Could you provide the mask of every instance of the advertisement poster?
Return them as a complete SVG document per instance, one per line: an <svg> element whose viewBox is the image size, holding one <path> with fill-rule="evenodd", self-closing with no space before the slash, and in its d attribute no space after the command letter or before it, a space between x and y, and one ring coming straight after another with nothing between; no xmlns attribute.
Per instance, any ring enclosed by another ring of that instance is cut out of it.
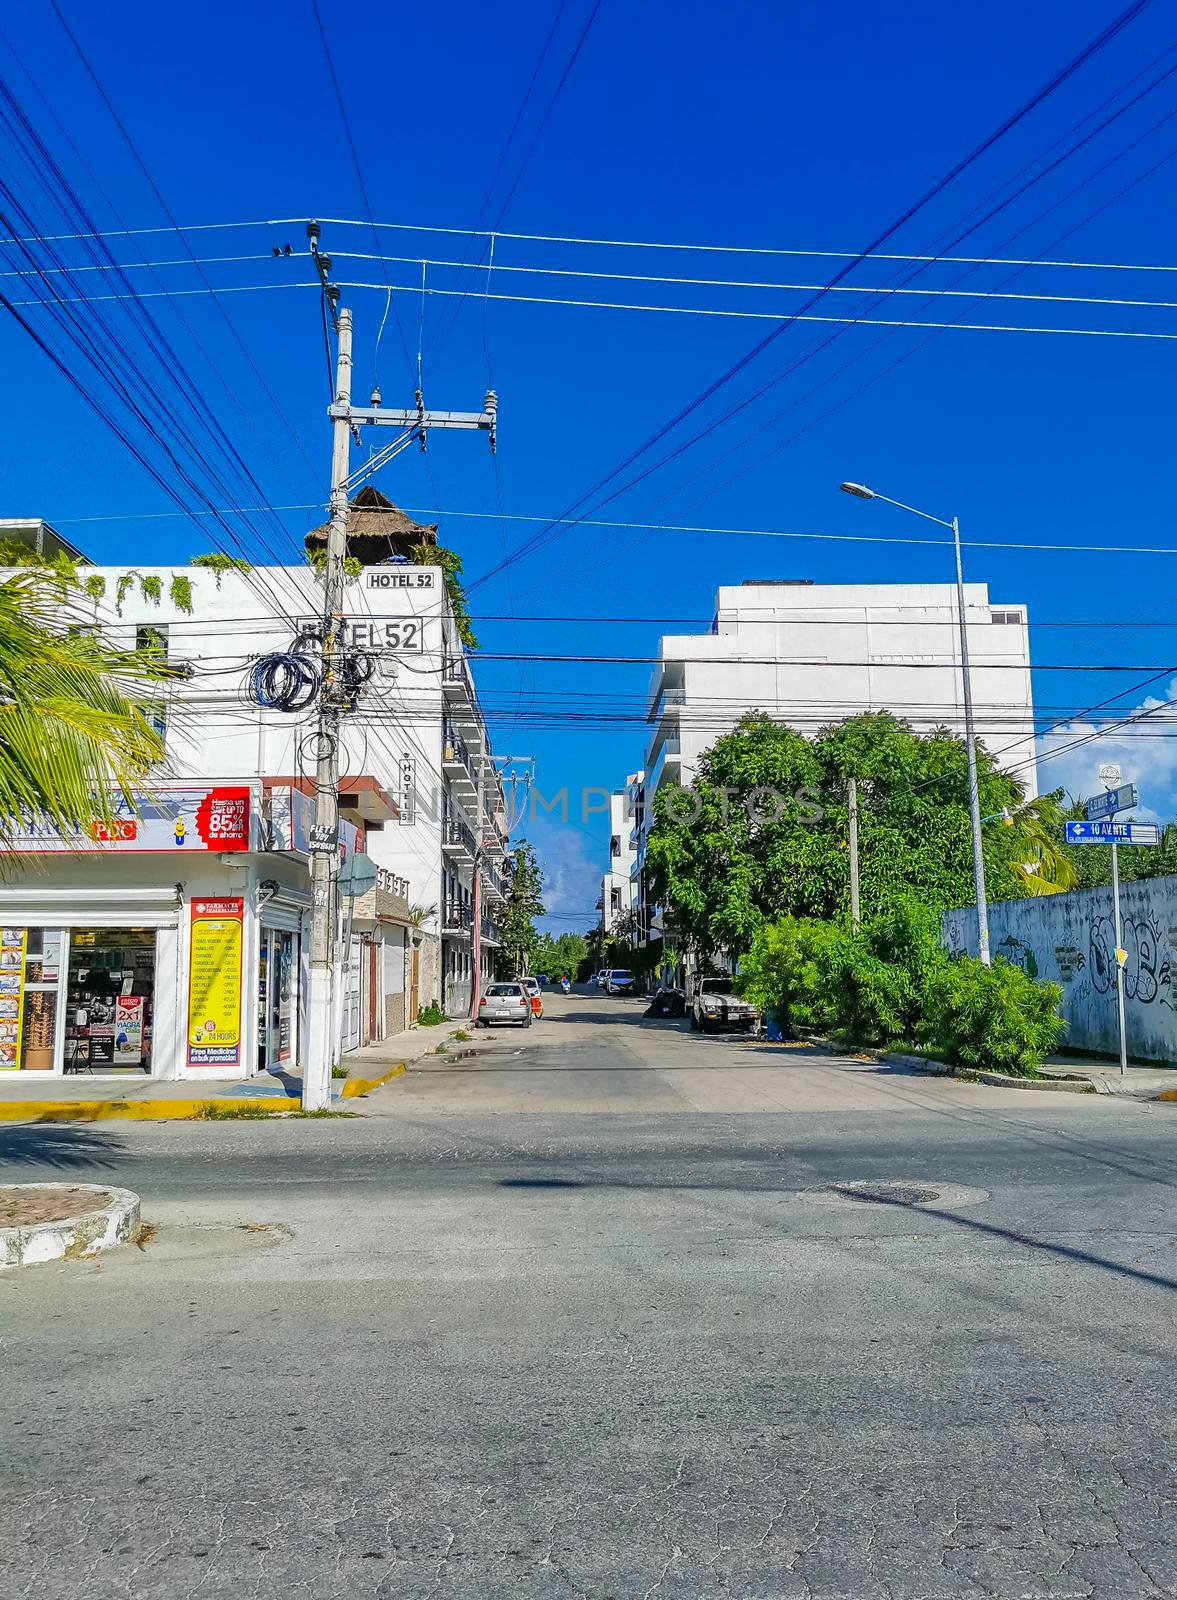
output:
<svg viewBox="0 0 1177 1600"><path fill-rule="evenodd" d="M180 785L149 796L137 795L135 808L121 801L111 822L94 821L86 831L65 835L47 822L28 817L6 848L19 853L47 853L87 851L91 853L149 852L159 854L248 851L255 828L248 785Z"/></svg>
<svg viewBox="0 0 1177 1600"><path fill-rule="evenodd" d="M117 996L115 1000L114 1018L113 1063L117 1066L142 1066L143 1045L144 996Z"/></svg>
<svg viewBox="0 0 1177 1600"><path fill-rule="evenodd" d="M21 1063L22 1031L27 930L23 928L3 927L0 931L0 1071L19 1070Z"/></svg>
<svg viewBox="0 0 1177 1600"><path fill-rule="evenodd" d="M242 984L243 898L237 897L192 900L191 909L187 1051L188 1066L240 1066L242 1059Z"/></svg>
<svg viewBox="0 0 1177 1600"><path fill-rule="evenodd" d="M277 1058L279 1062L289 1062L292 1054L292 1022L293 958L294 940L292 935L284 935L278 943L277 960L278 1004L277 1012L278 1018Z"/></svg>

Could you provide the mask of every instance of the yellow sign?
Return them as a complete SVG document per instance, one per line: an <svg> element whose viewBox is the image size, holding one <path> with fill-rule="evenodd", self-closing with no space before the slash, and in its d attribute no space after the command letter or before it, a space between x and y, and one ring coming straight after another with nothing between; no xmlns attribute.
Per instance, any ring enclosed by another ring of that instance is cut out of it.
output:
<svg viewBox="0 0 1177 1600"><path fill-rule="evenodd" d="M27 938L27 928L3 927L0 931L0 1070L19 1070L21 1065Z"/></svg>
<svg viewBox="0 0 1177 1600"><path fill-rule="evenodd" d="M1120 967L1125 967L1128 958L1128 954L1127 950L1121 947L1116 947L1115 952L1115 958Z"/></svg>
<svg viewBox="0 0 1177 1600"><path fill-rule="evenodd" d="M192 900L191 911L187 1061L189 1066L240 1065L242 1057L241 1031L243 899L236 897Z"/></svg>

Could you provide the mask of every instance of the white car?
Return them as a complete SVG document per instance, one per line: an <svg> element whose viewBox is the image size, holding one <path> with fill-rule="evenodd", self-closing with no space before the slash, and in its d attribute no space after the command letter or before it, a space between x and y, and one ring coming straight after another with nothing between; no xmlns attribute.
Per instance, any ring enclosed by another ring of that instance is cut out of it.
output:
<svg viewBox="0 0 1177 1600"><path fill-rule="evenodd" d="M603 990L606 984L607 975L607 970L603 969L594 975L591 981L597 987Z"/></svg>
<svg viewBox="0 0 1177 1600"><path fill-rule="evenodd" d="M632 992L636 984L634 974L627 970L616 969L606 971L603 976L605 992L609 995Z"/></svg>

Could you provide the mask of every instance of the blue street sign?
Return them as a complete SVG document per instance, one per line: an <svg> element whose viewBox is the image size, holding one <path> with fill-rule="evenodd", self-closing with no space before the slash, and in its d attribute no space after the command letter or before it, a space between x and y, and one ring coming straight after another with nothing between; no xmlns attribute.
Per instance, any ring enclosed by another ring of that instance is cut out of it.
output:
<svg viewBox="0 0 1177 1600"><path fill-rule="evenodd" d="M1137 790L1135 784L1128 784L1098 795L1087 801L1086 814L1089 820L1113 816L1117 812L1134 808L1137 803Z"/></svg>
<svg viewBox="0 0 1177 1600"><path fill-rule="evenodd" d="M1117 844L1154 846L1160 843L1159 829L1157 825L1136 823L1119 823L1112 821L1067 821L1065 825L1065 839L1068 844Z"/></svg>

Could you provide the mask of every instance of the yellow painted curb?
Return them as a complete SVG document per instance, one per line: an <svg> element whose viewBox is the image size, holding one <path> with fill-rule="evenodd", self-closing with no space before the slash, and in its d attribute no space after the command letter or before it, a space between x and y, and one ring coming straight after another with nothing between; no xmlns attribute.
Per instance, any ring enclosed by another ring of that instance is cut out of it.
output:
<svg viewBox="0 0 1177 1600"><path fill-rule="evenodd" d="M406 1063L399 1063L377 1077L370 1079L350 1078L345 1082L341 1091L341 1098L349 1098L364 1095L386 1082L405 1073Z"/></svg>
<svg viewBox="0 0 1177 1600"><path fill-rule="evenodd" d="M178 1120L190 1119L206 1107L235 1108L244 1104L259 1107L266 1113L278 1113L298 1109L298 1100L277 1096L224 1098L85 1101L16 1101L0 1103L0 1123L25 1122L87 1122L112 1119Z"/></svg>
<svg viewBox="0 0 1177 1600"><path fill-rule="evenodd" d="M1169 1089L1159 1092L1155 1097L1156 1100L1167 1102L1177 1102L1177 1089Z"/></svg>

